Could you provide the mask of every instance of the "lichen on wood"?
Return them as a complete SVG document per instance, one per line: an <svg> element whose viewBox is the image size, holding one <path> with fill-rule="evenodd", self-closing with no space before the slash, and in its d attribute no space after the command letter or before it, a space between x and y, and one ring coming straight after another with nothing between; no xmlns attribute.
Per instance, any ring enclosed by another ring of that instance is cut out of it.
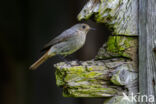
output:
<svg viewBox="0 0 156 104"><path fill-rule="evenodd" d="M57 69L55 75L56 73L56 81L58 86L62 86L63 88L63 92L64 96L69 97L108 97L116 95L121 95L122 93L120 92L125 92L122 88L122 87L117 86L119 85L121 86L126 85L131 82L137 79L137 73L132 71L134 70L131 62L124 62L123 60L119 59L113 59L113 60L93 61L94 60L90 61L80 62L78 63L75 61L70 62L70 65L62 62L55 65L56 69ZM80 65L78 64L81 63Z"/></svg>
<svg viewBox="0 0 156 104"><path fill-rule="evenodd" d="M105 59L112 58L123 57L127 58L132 59L136 58L137 46L137 39L136 37L132 37L116 36L110 36L108 40L100 49L96 57L96 59Z"/></svg>
<svg viewBox="0 0 156 104"><path fill-rule="evenodd" d="M96 22L103 23L107 24L109 26L107 27L113 28L113 34L116 35L120 34L120 35L137 36L138 34L138 27L137 22L138 18L137 13L138 7L137 9L138 0L89 0L86 5L85 5L81 11L78 16L78 20L82 20L84 19L86 20L94 14L94 18Z"/></svg>

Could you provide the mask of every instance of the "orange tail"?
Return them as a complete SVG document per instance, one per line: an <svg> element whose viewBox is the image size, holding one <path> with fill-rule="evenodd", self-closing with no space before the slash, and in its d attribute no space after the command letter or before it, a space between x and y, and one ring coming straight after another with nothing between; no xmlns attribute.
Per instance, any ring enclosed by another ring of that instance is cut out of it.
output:
<svg viewBox="0 0 156 104"><path fill-rule="evenodd" d="M34 70L36 69L44 62L49 58L48 53L47 51L44 55L33 64L31 65L29 69ZM51 57L54 56L53 54Z"/></svg>

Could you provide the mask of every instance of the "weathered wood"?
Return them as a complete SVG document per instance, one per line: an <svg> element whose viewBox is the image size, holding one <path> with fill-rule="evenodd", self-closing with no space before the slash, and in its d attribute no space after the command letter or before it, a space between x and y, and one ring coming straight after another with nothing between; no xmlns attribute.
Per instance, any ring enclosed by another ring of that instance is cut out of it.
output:
<svg viewBox="0 0 156 104"><path fill-rule="evenodd" d="M125 92L127 95L130 89L131 91L135 93L136 93L136 89L132 91L132 87L128 86L132 83L137 80L137 73L133 71L134 69L132 62L125 62L124 60L118 59L114 59L112 60L94 61L90 61L80 62L78 63L75 61L70 62L70 65L65 63L59 63L54 66L57 68L55 75L56 73L56 82L58 86L63 86L64 94L64 96L69 97L108 97L118 95L122 95L122 92ZM128 90L122 89L122 87L120 87L124 85L126 85Z"/></svg>
<svg viewBox="0 0 156 104"><path fill-rule="evenodd" d="M115 96L109 99L105 100L103 104L137 104L137 102L131 102L130 100L131 100L133 99L129 97L127 98L131 99L129 100L124 99L123 96Z"/></svg>
<svg viewBox="0 0 156 104"><path fill-rule="evenodd" d="M155 48L156 34L156 0L139 0L139 90L142 95L148 95L146 96L153 95L154 95L156 99L156 84L155 86L156 80L156 55L153 51L154 46ZM142 103L140 104L146 104L146 102Z"/></svg>
<svg viewBox="0 0 156 104"><path fill-rule="evenodd" d="M137 53L138 43L138 39L136 37L132 37L118 36L110 36L108 40L100 49L97 55L96 54L96 59L98 60L105 59L109 59L113 57L117 58L122 57L132 60L133 60L133 63L136 68L134 69L137 69Z"/></svg>
<svg viewBox="0 0 156 104"><path fill-rule="evenodd" d="M120 35L137 36L138 34L138 0L90 0L83 8L79 14L78 17L79 20L86 19L87 19L93 15L94 14L95 14L94 19L97 21L95 22L103 23L107 24L112 30L113 28L113 34L116 35Z"/></svg>
<svg viewBox="0 0 156 104"><path fill-rule="evenodd" d="M91 61L80 62L73 65L63 63L59 63L55 65L56 69L57 69L56 73L57 85L63 87L64 91L64 96L85 97L108 97L118 95L115 99L113 97L107 101L115 101L117 97L117 104L121 102L118 96L122 94L123 91L128 97L132 93L136 94L138 90L137 67L137 48L138 24L137 26L138 20L138 14L137 10L138 6L138 0L89 0L80 13L79 12L78 19L80 20L84 19L86 20L93 16L94 16L94 20L98 23L102 23L108 26L112 33L109 38L106 44L103 45L95 59ZM73 64L73 60L72 62L68 63ZM95 74L89 74L93 72ZM118 59L116 63L116 59ZM130 104L130 102L127 103ZM106 103L104 104L110 104Z"/></svg>

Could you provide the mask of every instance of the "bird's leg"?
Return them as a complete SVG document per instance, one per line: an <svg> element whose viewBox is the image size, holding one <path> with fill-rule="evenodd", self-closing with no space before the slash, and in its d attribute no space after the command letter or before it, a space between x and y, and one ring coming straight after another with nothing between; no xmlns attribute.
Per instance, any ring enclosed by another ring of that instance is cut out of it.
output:
<svg viewBox="0 0 156 104"><path fill-rule="evenodd" d="M60 59L66 62L67 62L66 58L65 57L61 55L57 55Z"/></svg>
<svg viewBox="0 0 156 104"><path fill-rule="evenodd" d="M66 56L58 55L57 55L60 59L64 61L67 65L73 66L75 65L71 65L71 63L67 60L68 59L64 57ZM81 61L80 61L77 59L75 59L75 60L77 64L78 65L82 65Z"/></svg>
<svg viewBox="0 0 156 104"><path fill-rule="evenodd" d="M81 61L77 59L74 58L74 60L72 55L67 56L71 59L72 57L73 61L74 61L78 64L75 65L82 65Z"/></svg>
<svg viewBox="0 0 156 104"><path fill-rule="evenodd" d="M77 58L75 61L76 61L78 65L82 65L81 60L80 62Z"/></svg>
<svg viewBox="0 0 156 104"><path fill-rule="evenodd" d="M67 59L66 60L65 56L59 55L57 55L60 59L64 61L66 64L71 66L71 65Z"/></svg>

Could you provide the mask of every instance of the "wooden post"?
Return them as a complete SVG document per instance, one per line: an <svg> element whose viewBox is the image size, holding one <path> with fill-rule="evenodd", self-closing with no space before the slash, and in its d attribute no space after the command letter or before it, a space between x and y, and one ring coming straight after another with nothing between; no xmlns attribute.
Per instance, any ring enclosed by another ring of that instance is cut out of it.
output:
<svg viewBox="0 0 156 104"><path fill-rule="evenodd" d="M154 95L155 99L156 97L156 55L153 50L154 46L155 48L156 36L156 0L139 0L139 91L141 94L142 95L148 95L146 96ZM148 104L145 102L144 102L140 104ZM152 103L151 104L152 104L156 102L156 101ZM148 103L149 104L151 103Z"/></svg>

